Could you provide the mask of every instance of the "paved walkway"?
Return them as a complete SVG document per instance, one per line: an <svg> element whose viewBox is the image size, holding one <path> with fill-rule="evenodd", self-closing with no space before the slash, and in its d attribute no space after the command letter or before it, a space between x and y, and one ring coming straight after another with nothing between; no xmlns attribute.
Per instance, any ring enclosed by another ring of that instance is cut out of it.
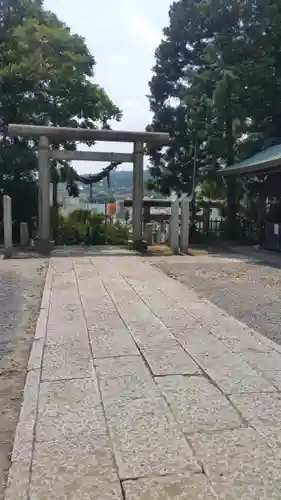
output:
<svg viewBox="0 0 281 500"><path fill-rule="evenodd" d="M143 259L120 252L116 254L76 257L55 256L51 259L34 343L30 359L21 414L16 434L6 500L187 500L272 500L281 498L281 351L281 347L269 342L213 305L203 300L183 285L169 278Z"/></svg>

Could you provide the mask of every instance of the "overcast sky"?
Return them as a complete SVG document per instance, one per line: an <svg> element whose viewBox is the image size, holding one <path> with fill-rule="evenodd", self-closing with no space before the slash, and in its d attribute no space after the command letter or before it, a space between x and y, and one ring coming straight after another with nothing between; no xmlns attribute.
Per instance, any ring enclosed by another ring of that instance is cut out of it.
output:
<svg viewBox="0 0 281 500"><path fill-rule="evenodd" d="M154 63L154 52L160 41L163 27L168 24L168 9L173 0L45 0L45 7L55 12L60 19L66 22L71 29L85 38L88 47L96 59L95 79L98 84L105 88L110 97L123 111L123 118L121 123L113 123L113 129L144 130L151 119L148 102L146 95L148 91L148 82L151 77L151 69ZM95 149L101 151L119 151L123 152L132 151L132 146L127 144L109 143L97 143ZM74 165L82 173L96 172L105 166L101 163L79 162ZM121 168L131 168L129 164Z"/></svg>

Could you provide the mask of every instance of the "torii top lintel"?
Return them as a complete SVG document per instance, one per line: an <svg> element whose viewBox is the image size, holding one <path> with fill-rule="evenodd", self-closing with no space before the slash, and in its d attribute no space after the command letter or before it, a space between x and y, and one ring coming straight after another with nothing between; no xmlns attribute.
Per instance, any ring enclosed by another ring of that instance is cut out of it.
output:
<svg viewBox="0 0 281 500"><path fill-rule="evenodd" d="M18 124L9 124L8 131L9 136L13 137L17 136L26 137L33 137L44 136L50 138L75 140L76 141L101 141L135 143L133 142L156 143L164 145L169 143L169 134L160 132L145 132L112 130L88 129L63 127L41 126Z"/></svg>

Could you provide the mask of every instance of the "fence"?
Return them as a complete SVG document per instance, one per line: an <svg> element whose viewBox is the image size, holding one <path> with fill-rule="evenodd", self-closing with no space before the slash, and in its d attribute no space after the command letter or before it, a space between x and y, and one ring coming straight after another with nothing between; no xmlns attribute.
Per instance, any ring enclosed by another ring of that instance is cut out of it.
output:
<svg viewBox="0 0 281 500"><path fill-rule="evenodd" d="M228 238L227 223L224 219L215 219L206 221L202 220L195 220L191 225L191 232L190 239L191 243L211 242L211 243L227 241ZM237 221L237 230L236 232L238 241L245 244L256 244L259 240L259 229L256 223L244 220Z"/></svg>
<svg viewBox="0 0 281 500"><path fill-rule="evenodd" d="M259 226L256 222L244 220L242 220L238 222L238 227L237 236L239 241L246 244L256 244L260 242L260 230Z"/></svg>
<svg viewBox="0 0 281 500"><path fill-rule="evenodd" d="M265 222L264 240L264 244L263 246L269 250L276 250L281 251L281 223L273 223L267 222L266 224Z"/></svg>

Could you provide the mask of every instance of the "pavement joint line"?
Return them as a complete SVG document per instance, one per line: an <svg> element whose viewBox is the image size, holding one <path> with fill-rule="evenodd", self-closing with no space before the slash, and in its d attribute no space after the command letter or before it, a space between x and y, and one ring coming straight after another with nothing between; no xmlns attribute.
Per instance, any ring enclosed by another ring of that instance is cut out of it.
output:
<svg viewBox="0 0 281 500"><path fill-rule="evenodd" d="M153 375L153 377L157 379L160 378L164 378L172 376L180 376L186 378L207 378L204 372L202 373L191 373L187 374L181 373L173 373L165 374Z"/></svg>
<svg viewBox="0 0 281 500"><path fill-rule="evenodd" d="M129 358L133 357L140 358L141 355L139 354L123 354L125 355L108 356L98 356L100 357L95 356L94 358L94 362L97 361L109 359Z"/></svg>
<svg viewBox="0 0 281 500"><path fill-rule="evenodd" d="M241 424L240 426L232 426L226 427L219 429L201 430L190 432L184 432L185 435L190 439L191 439L195 436L201 435L205 435L222 434L227 431L231 431L243 429L252 429L256 431L252 424L246 425Z"/></svg>
<svg viewBox="0 0 281 500"><path fill-rule="evenodd" d="M244 391L232 393L225 393L226 397L230 397L238 395L243 395L248 396L255 394L270 395L274 394L278 394L281 390L274 390L270 391L248 391L246 392Z"/></svg>
<svg viewBox="0 0 281 500"><path fill-rule="evenodd" d="M114 452L112 436L111 435L110 430L107 419L105 408L100 385L100 381L99 376L94 363L93 349L87 324L85 310L83 304L82 299L79 288L79 284L76 273L74 264L74 271L76 282L77 290L80 301L82 312L86 327L88 336L88 342L93 364L93 368L96 376L98 389L100 398L100 403L102 410L105 423L106 430L110 440L111 455L112 459L120 486L123 498L125 500L125 493L122 486L121 480L117 463ZM92 267L94 265L91 263Z"/></svg>
<svg viewBox="0 0 281 500"><path fill-rule="evenodd" d="M170 477L175 477L175 472L170 472L168 473L162 473L156 476L157 475L142 475L129 477L125 479L120 479L121 483L125 483L128 481L137 481L141 479L161 478ZM180 471L180 473L179 477L188 475L189 476L187 477L204 475L204 471L198 470L191 471L187 470L189 471Z"/></svg>
<svg viewBox="0 0 281 500"><path fill-rule="evenodd" d="M99 358L95 357L93 358L94 360L94 364L96 368L96 366L95 361L99 362L100 360L113 359L126 359L135 358L139 359L140 358L140 354L130 354L126 355L126 354L124 355L112 356L108 356Z"/></svg>
<svg viewBox="0 0 281 500"><path fill-rule="evenodd" d="M79 377L64 378L52 379L41 379L41 383L50 383L55 382L53 383L61 382L65 382L79 380L87 380L92 378L92 376L90 374L89 376Z"/></svg>
<svg viewBox="0 0 281 500"><path fill-rule="evenodd" d="M107 286L101 276L100 275L100 279L112 302L117 313L125 327L128 331L132 338L133 342L134 342L139 353L139 354L143 360L153 379L155 376L149 364L143 354L139 346L134 337L130 328L122 316L110 292L107 287ZM120 274L121 280L122 278L125 282L126 281L124 277Z"/></svg>

